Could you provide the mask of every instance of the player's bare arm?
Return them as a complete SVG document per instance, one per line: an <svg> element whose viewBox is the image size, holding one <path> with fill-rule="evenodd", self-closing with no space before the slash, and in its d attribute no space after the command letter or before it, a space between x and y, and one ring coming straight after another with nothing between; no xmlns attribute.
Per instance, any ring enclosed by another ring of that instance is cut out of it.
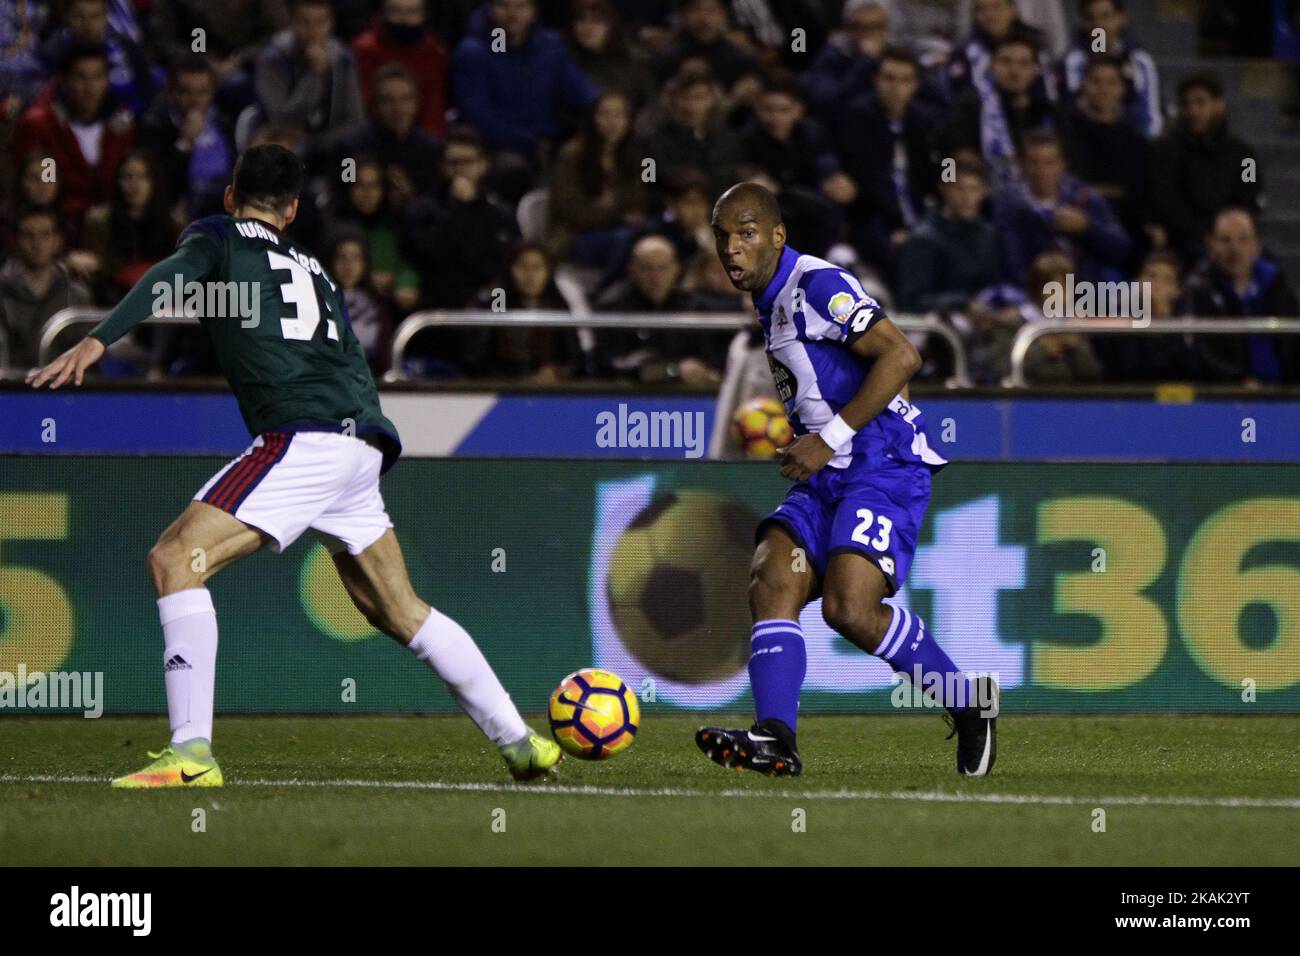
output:
<svg viewBox="0 0 1300 956"><path fill-rule="evenodd" d="M883 411L894 397L900 394L907 398L907 384L920 368L922 361L916 349L901 331L886 317L876 322L869 332L852 344L854 353L875 360L857 393L841 410L839 415L852 430L857 431ZM804 480L824 467L839 449L829 446L821 435L810 433L799 438L783 453L781 474L794 480Z"/></svg>
<svg viewBox="0 0 1300 956"><path fill-rule="evenodd" d="M26 377L26 382L35 388L40 388L48 383L52 389L57 389L71 380L79 387L83 382L85 372L100 359L106 350L105 345L97 339L87 336L75 346L67 350L53 361L43 367L31 370Z"/></svg>
<svg viewBox="0 0 1300 956"><path fill-rule="evenodd" d="M153 311L154 287L157 282L168 284L178 281L183 284L204 278L216 263L214 246L205 242L180 243L174 252L151 267L99 325L77 344L44 367L32 370L26 377L26 382L36 389L48 384L55 390L71 381L77 385L83 384L86 371L102 357L109 346L150 317ZM227 203L232 201L228 190Z"/></svg>

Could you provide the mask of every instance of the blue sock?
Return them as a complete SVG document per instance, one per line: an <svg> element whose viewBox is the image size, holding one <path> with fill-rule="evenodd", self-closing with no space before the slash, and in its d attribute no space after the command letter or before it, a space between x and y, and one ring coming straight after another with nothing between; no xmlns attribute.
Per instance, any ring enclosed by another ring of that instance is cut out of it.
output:
<svg viewBox="0 0 1300 956"><path fill-rule="evenodd" d="M890 606L892 614L890 625L884 638L874 653L889 664L895 671L906 677L925 694L936 700L941 699L945 707L956 714L975 704L971 682L927 631L919 616L903 608Z"/></svg>
<svg viewBox="0 0 1300 956"><path fill-rule="evenodd" d="M755 622L748 669L758 722L773 719L783 722L793 734L796 728L799 694L806 672L806 655L805 642L798 621L778 619Z"/></svg>

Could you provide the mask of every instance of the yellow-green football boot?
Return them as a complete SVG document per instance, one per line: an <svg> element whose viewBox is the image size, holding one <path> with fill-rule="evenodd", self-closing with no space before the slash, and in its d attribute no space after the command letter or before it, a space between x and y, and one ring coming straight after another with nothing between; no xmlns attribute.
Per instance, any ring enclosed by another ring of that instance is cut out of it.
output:
<svg viewBox="0 0 1300 956"><path fill-rule="evenodd" d="M209 742L200 738L168 747L159 753L149 752L149 756L153 762L139 771L114 779L111 785L115 788L221 787L225 784L222 773L213 756Z"/></svg>
<svg viewBox="0 0 1300 956"><path fill-rule="evenodd" d="M524 737L514 743L502 746L500 750L510 772L516 780L531 780L551 774L563 756L559 746L555 742L542 738L530 729Z"/></svg>

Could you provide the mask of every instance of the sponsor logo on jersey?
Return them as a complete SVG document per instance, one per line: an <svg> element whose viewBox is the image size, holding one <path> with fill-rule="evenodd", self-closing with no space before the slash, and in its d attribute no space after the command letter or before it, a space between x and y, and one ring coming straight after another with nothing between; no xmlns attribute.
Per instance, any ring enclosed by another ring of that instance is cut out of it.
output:
<svg viewBox="0 0 1300 956"><path fill-rule="evenodd" d="M896 395L891 401L887 407L892 411L901 416L904 420L910 424L914 423L921 413L921 408L904 400L901 395Z"/></svg>
<svg viewBox="0 0 1300 956"><path fill-rule="evenodd" d="M770 353L768 353L768 360L778 397L781 402L788 405L793 399L797 390L797 381L793 372Z"/></svg>
<svg viewBox="0 0 1300 956"><path fill-rule="evenodd" d="M851 320L847 327L855 332L863 332L869 327L874 315L874 309L869 305L863 305L850 315Z"/></svg>

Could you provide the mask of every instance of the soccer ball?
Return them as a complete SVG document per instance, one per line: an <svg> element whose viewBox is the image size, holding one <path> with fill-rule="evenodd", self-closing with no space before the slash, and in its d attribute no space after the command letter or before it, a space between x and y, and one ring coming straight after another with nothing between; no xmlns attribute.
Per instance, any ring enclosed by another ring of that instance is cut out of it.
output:
<svg viewBox="0 0 1300 956"><path fill-rule="evenodd" d="M792 428L780 403L771 397L758 397L743 403L732 416L731 432L734 443L750 458L770 459L776 456L777 451L790 443L794 436Z"/></svg>
<svg viewBox="0 0 1300 956"><path fill-rule="evenodd" d="M635 517L617 541L610 561L607 584L611 617L623 646L656 675L688 684L702 684L730 677L745 668L750 652L750 623L748 603L749 566L757 517L746 505L707 491L691 489L656 497Z"/></svg>
<svg viewBox="0 0 1300 956"><path fill-rule="evenodd" d="M548 710L550 725L556 741L565 752L581 759L600 760L612 757L628 749L634 741L640 720L638 699L618 676L607 671L589 668L580 670L566 677L551 695Z"/></svg>

